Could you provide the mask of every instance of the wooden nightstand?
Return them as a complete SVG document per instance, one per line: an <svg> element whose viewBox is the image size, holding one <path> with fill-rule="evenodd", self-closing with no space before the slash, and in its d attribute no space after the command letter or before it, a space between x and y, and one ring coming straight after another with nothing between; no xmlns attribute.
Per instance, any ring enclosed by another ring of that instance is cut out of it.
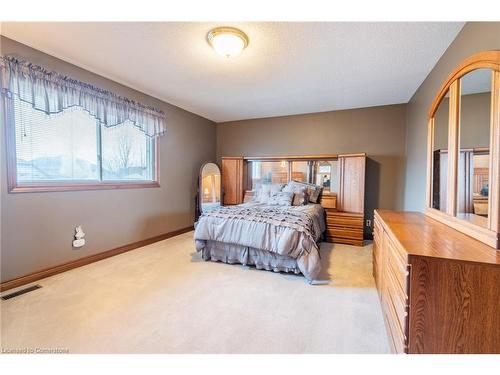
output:
<svg viewBox="0 0 500 375"><path fill-rule="evenodd" d="M363 246L364 243L363 238L363 214L335 211L326 211L326 223L327 227L326 232L326 236L327 242L330 242L346 244L358 246Z"/></svg>
<svg viewBox="0 0 500 375"><path fill-rule="evenodd" d="M326 214L326 241L329 242L347 244L359 246L363 246L363 214L337 211L337 196L335 193L323 194L319 202L325 210Z"/></svg>

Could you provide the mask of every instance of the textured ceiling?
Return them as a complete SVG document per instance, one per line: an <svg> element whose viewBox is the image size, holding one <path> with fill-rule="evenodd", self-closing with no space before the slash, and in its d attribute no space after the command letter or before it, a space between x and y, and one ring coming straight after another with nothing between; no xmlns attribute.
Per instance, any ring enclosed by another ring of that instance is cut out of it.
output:
<svg viewBox="0 0 500 375"><path fill-rule="evenodd" d="M436 23L430 22L408 23L342 23L336 22L314 23L170 23L126 23L114 22L94 23L2 23L2 34L13 39L210 119L218 122L234 120L336 110L407 102L463 26L463 23ZM213 27L223 25L239 27L250 37L250 43L240 56L230 59L219 56L208 45L205 38L207 32Z"/></svg>

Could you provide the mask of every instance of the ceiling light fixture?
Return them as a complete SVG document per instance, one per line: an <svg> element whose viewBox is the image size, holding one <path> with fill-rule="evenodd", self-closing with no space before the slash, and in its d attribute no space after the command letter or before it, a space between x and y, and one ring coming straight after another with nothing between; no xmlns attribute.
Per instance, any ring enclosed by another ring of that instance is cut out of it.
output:
<svg viewBox="0 0 500 375"><path fill-rule="evenodd" d="M231 27L218 27L209 31L207 35L207 41L217 53L228 58L239 55L243 50L249 44L249 40L246 34L241 30Z"/></svg>

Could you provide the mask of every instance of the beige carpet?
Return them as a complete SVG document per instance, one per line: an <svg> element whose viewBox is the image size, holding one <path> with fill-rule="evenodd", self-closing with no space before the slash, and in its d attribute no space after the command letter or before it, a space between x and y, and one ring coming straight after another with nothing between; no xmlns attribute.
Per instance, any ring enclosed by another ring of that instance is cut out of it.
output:
<svg viewBox="0 0 500 375"><path fill-rule="evenodd" d="M323 243L321 249L325 272L324 276L331 280L329 285L310 286L303 277L258 270L241 266L202 261L195 251L191 232L140 249L39 281L43 288L15 298L1 302L1 348L6 349L38 348L47 349L67 349L71 353L385 353L389 350L380 307L371 272L371 244L363 248Z"/></svg>

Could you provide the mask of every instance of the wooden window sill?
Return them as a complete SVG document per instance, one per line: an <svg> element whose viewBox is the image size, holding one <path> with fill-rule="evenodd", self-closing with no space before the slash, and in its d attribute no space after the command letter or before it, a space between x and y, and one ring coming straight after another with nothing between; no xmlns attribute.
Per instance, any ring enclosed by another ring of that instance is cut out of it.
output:
<svg viewBox="0 0 500 375"><path fill-rule="evenodd" d="M113 182L107 183L83 184L53 185L55 186L47 185L23 185L10 188L8 193L20 193L43 192L53 192L76 191L99 190L128 189L156 188L161 186L156 180L151 182L133 182L119 183Z"/></svg>

